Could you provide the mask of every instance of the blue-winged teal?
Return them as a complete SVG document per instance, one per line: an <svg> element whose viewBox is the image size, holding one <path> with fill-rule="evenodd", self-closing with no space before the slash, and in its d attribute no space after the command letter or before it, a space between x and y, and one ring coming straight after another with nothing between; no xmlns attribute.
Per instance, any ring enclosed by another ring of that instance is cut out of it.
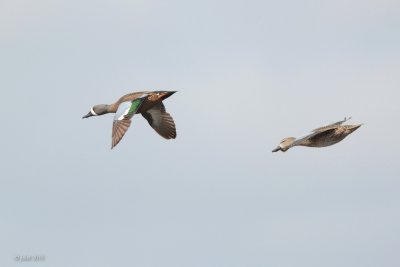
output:
<svg viewBox="0 0 400 267"><path fill-rule="evenodd" d="M278 147L273 150L272 152L282 151L285 152L290 148L294 146L322 147L330 146L337 143L341 141L350 134L360 127L363 124L355 125L341 125L352 117L348 117L341 121L325 126L313 130L311 134L299 139L293 137L289 137L282 140Z"/></svg>
<svg viewBox="0 0 400 267"><path fill-rule="evenodd" d="M109 113L116 113L113 120L112 137L112 144L111 148L115 147L120 141L131 124L131 119L134 114L141 113L143 117L147 120L150 125L158 134L167 139L176 139L176 134L175 123L169 113L167 113L162 101L164 100L176 92L177 91L156 91L150 92L144 91L146 92L136 92L124 95L116 102L111 105L103 104L93 106L87 115L82 117L85 118L102 115Z"/></svg>

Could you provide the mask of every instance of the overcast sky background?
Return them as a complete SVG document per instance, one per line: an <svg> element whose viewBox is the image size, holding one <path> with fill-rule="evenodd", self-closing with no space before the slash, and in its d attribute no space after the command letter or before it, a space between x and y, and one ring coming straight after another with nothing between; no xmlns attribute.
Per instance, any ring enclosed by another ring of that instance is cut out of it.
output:
<svg viewBox="0 0 400 267"><path fill-rule="evenodd" d="M126 0L100 1L0 0L0 107L2 128L0 142L0 266L21 266L14 257L44 255L47 259L40 266L81 266L262 267L266 266L343 267L392 267L400 265L400 196L399 127L400 45L400 2L395 0L284 1L130 1ZM131 127L119 145L110 151L112 115L81 120L94 104L115 102L123 94L142 90L179 90L164 103L176 122L178 138L168 141L159 137L141 116L135 116ZM339 144L324 149L294 148L285 153L270 153L283 137L304 135L312 129L351 115L353 123L365 123L362 127Z"/></svg>

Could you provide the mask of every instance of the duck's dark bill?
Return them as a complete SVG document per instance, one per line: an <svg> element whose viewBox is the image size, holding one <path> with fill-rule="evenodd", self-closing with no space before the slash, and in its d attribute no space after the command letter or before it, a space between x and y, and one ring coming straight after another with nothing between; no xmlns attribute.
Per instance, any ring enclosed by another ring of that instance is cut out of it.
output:
<svg viewBox="0 0 400 267"><path fill-rule="evenodd" d="M273 150L272 151L272 152L276 152L281 150L281 148L279 146Z"/></svg>
<svg viewBox="0 0 400 267"><path fill-rule="evenodd" d="M83 116L82 118L87 118L93 116L90 111L89 113Z"/></svg>

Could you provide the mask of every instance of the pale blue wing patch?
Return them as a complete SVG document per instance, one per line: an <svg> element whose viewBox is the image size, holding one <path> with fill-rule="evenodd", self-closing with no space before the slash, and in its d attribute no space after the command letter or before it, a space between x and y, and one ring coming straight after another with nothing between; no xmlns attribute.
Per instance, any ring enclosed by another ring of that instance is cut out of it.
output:
<svg viewBox="0 0 400 267"><path fill-rule="evenodd" d="M146 98L142 96L143 97L130 101L122 102L119 106L114 118L113 124L112 135L112 148L116 146L120 141L123 137L131 124L131 119L133 116L139 109L141 105Z"/></svg>
<svg viewBox="0 0 400 267"><path fill-rule="evenodd" d="M114 120L122 120L129 110L132 104L130 101L128 101L120 104L116 113L114 117Z"/></svg>
<svg viewBox="0 0 400 267"><path fill-rule="evenodd" d="M119 121L124 119L128 119L132 118L134 114L135 114L140 107L143 102L144 98L139 98L132 101L130 101L122 102L119 106L117 111L114 117L114 120L118 120Z"/></svg>

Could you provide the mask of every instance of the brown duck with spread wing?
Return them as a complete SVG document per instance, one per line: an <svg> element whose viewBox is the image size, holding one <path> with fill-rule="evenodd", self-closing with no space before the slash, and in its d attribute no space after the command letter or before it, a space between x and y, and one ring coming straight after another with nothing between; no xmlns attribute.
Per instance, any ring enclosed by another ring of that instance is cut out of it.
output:
<svg viewBox="0 0 400 267"><path fill-rule="evenodd" d="M341 121L325 126L316 129L312 131L312 133L302 138L297 139L293 137L289 137L284 139L280 142L279 146L275 148L272 152L282 151L285 152L290 148L296 146L319 147L323 147L330 146L339 142L359 128L363 124L353 125L344 125L342 124L352 117L348 117Z"/></svg>
<svg viewBox="0 0 400 267"><path fill-rule="evenodd" d="M150 125L158 134L167 139L176 139L176 130L174 120L166 110L162 101L174 94L177 91L144 91L142 92L136 92L124 95L119 100L112 104L101 104L93 106L89 112L89 113L82 117L87 118L93 116L98 116L110 113L115 113L112 130L112 144L111 148L115 147L120 141L125 134L131 124L131 120L134 115L140 113L147 120Z"/></svg>

